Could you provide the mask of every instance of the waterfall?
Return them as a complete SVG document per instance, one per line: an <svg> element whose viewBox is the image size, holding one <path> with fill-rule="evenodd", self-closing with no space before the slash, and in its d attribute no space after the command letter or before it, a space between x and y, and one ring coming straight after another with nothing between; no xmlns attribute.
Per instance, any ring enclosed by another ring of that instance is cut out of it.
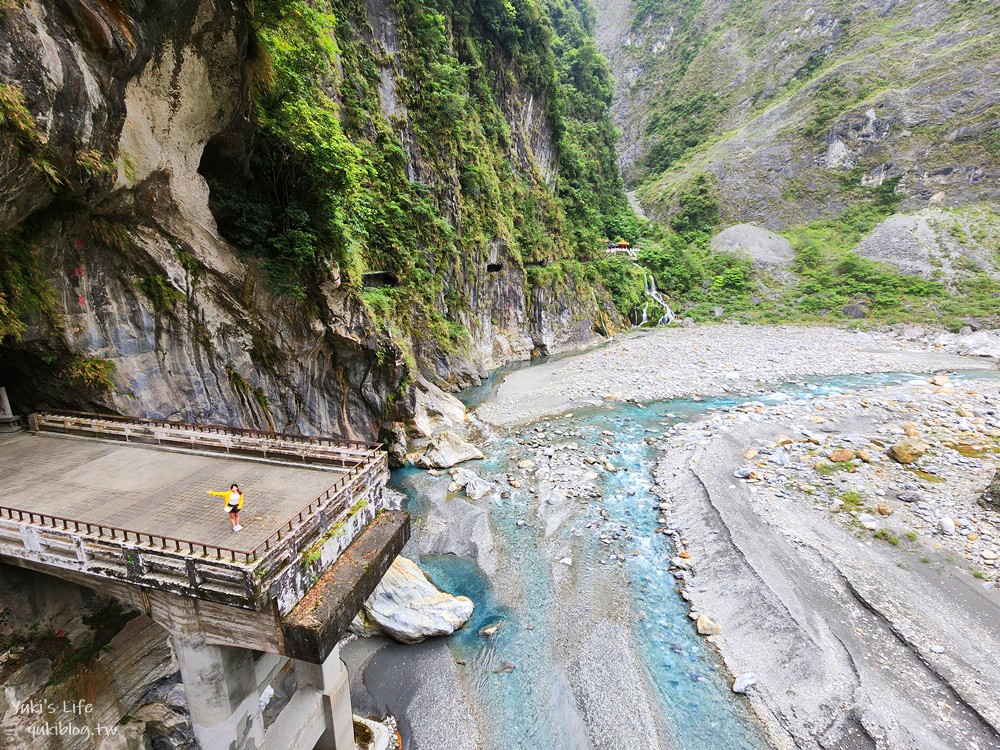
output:
<svg viewBox="0 0 1000 750"><path fill-rule="evenodd" d="M669 325L673 321L675 316L666 299L660 294L656 288L655 280L652 274L646 274L644 277L644 292L647 298L642 313L642 320L636 325L641 326L648 322L648 309L651 301L662 307L665 311L656 324L659 326Z"/></svg>

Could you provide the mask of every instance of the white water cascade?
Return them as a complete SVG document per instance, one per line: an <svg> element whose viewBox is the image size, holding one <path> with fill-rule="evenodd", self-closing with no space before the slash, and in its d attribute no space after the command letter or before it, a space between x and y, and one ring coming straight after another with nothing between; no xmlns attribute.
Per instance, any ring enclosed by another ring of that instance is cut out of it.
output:
<svg viewBox="0 0 1000 750"><path fill-rule="evenodd" d="M644 276L644 292L647 298L642 311L642 320L637 324L640 328L648 322L648 309L651 301L661 306L665 311L656 324L659 326L669 325L674 320L675 316L666 299L657 291L654 278L652 274L648 274Z"/></svg>

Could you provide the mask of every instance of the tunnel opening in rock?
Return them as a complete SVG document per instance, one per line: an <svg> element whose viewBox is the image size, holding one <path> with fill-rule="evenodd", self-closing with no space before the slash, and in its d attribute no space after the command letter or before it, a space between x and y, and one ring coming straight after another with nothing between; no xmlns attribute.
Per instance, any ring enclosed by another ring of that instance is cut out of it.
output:
<svg viewBox="0 0 1000 750"><path fill-rule="evenodd" d="M399 282L398 277L393 273L389 271L376 271L363 273L363 283L364 287L374 288L393 287L398 286Z"/></svg>
<svg viewBox="0 0 1000 750"><path fill-rule="evenodd" d="M488 273L498 273L502 271L503 267L501 263L488 263L486 269Z"/></svg>

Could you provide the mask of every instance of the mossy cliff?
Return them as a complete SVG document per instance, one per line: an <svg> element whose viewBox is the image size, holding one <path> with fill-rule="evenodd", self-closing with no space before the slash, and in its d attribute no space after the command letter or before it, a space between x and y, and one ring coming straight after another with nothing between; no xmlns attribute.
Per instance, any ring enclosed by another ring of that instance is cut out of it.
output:
<svg viewBox="0 0 1000 750"><path fill-rule="evenodd" d="M1 6L0 96L0 377L20 407L81 406L144 414L383 438L413 414L414 384L427 380L446 388L472 382L503 361L588 343L621 323L592 262L602 254L602 238L636 233L619 174L609 111L613 82L592 38L592 13L570 0L295 0L62 3L40 0Z"/></svg>

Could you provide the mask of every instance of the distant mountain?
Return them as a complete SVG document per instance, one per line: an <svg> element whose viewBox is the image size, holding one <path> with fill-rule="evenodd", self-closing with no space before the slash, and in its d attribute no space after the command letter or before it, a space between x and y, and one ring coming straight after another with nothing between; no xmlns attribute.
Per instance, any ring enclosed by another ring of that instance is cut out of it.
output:
<svg viewBox="0 0 1000 750"><path fill-rule="evenodd" d="M753 222L774 229L839 215L864 197L864 190L884 186L899 198L897 210L910 211L933 205L953 208L1000 198L1000 86L999 5L983 0L950 2L794 0L759 0L709 3L698 0L597 0L599 46L609 59L617 84L614 117L623 134L620 150L626 182L651 216L662 218L672 213L678 188L703 172L714 178L724 223Z"/></svg>

